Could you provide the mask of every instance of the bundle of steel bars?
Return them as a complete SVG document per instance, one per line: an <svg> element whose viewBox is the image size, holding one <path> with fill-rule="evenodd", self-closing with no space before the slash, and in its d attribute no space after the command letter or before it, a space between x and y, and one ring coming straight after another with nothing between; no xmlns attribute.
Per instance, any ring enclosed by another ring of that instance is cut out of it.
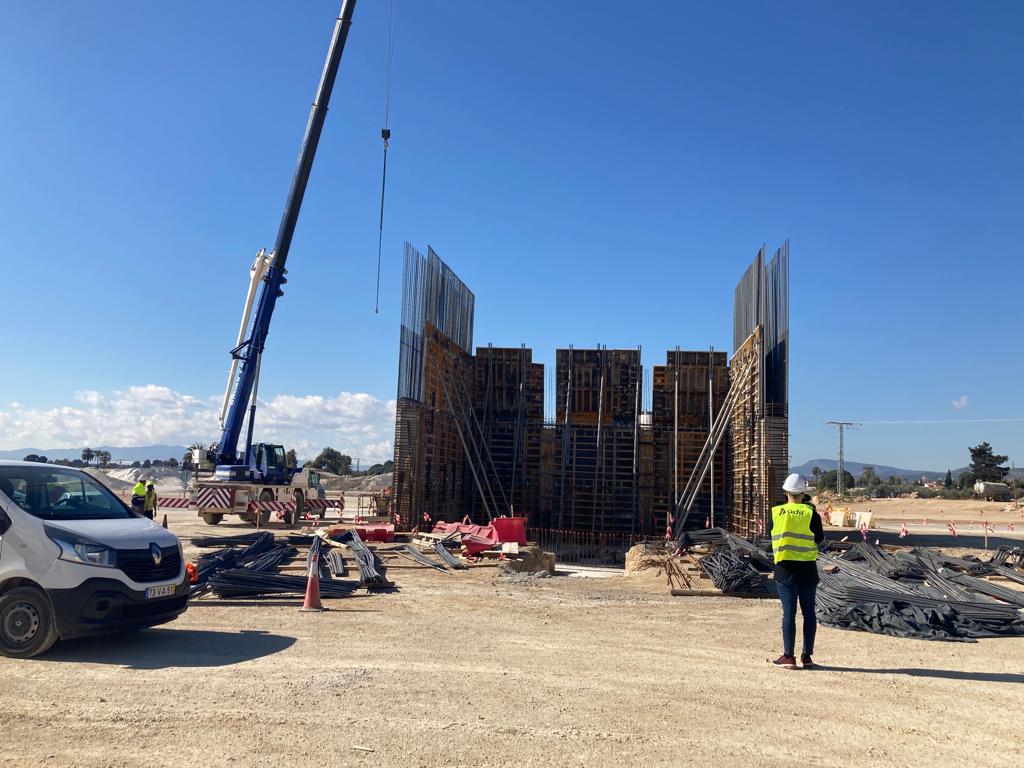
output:
<svg viewBox="0 0 1024 768"><path fill-rule="evenodd" d="M205 548L235 546L243 546L251 544L258 539L267 535L273 535L266 532L254 531L249 533L235 535L217 536L201 536L192 538L190 543L199 548Z"/></svg>
<svg viewBox="0 0 1024 768"><path fill-rule="evenodd" d="M953 572L945 573L930 566L926 558L918 558L918 563L925 575L926 585L908 584L882 575L865 563L838 558L823 552L818 559L821 582L818 591L818 619L827 625L851 629L859 629L906 637L946 640L968 640L984 637L1024 634L1024 618L1016 604L996 600L998 596L975 592Z"/></svg>
<svg viewBox="0 0 1024 768"><path fill-rule="evenodd" d="M727 593L766 593L764 578L748 561L741 558L734 550L727 546L720 546L700 559L699 564L702 571L707 574L716 588Z"/></svg>
<svg viewBox="0 0 1024 768"><path fill-rule="evenodd" d="M404 544L384 549L378 548L378 551L390 552L423 566L447 573L449 570L445 565L438 563L432 560L410 544Z"/></svg>
<svg viewBox="0 0 1024 768"><path fill-rule="evenodd" d="M386 577L386 568L380 559L361 539L357 531L349 530L336 539L342 543L347 545L354 555L360 575L360 583L368 588L385 587L394 586Z"/></svg>
<svg viewBox="0 0 1024 768"><path fill-rule="evenodd" d="M435 551L446 564L455 570L468 569L467 564L458 559L448 550L444 541L436 541L434 544Z"/></svg>
<svg viewBox="0 0 1024 768"><path fill-rule="evenodd" d="M194 598L206 593L210 588L210 582L217 574L227 570L240 569L262 573L276 571L282 562L295 556L297 550L288 544L276 543L273 533L263 532L247 537L250 543L244 548L229 546L214 552L201 555L197 561L197 578L190 590L190 596Z"/></svg>
<svg viewBox="0 0 1024 768"><path fill-rule="evenodd" d="M301 594L306 592L308 577L265 573L258 573L245 569L219 571L210 581L210 587L215 594L223 598L247 597L271 594ZM331 579L320 583L320 593L322 597L348 597L361 586L359 582L352 580Z"/></svg>

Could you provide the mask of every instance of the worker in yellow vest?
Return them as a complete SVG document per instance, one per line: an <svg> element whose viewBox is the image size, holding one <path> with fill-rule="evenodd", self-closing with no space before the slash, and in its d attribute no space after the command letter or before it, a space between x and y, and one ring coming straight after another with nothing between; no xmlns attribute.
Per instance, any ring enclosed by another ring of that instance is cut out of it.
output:
<svg viewBox="0 0 1024 768"><path fill-rule="evenodd" d="M803 617L803 641L801 664L805 670L815 668L812 658L816 632L815 600L818 581L817 561L818 546L824 539L822 520L813 505L805 502L806 481L800 474L790 474L782 487L787 496L787 503L772 508L772 522L771 539L775 563L774 576L783 610L782 621L783 655L771 663L778 667L795 670L799 668L795 657L796 611L798 601Z"/></svg>
<svg viewBox="0 0 1024 768"><path fill-rule="evenodd" d="M144 515L152 520L155 519L155 515L157 510L157 494L155 488L154 480L150 479L146 482L145 504Z"/></svg>
<svg viewBox="0 0 1024 768"><path fill-rule="evenodd" d="M146 497L146 486L140 478L131 489L131 507L132 511L140 515L144 514Z"/></svg>

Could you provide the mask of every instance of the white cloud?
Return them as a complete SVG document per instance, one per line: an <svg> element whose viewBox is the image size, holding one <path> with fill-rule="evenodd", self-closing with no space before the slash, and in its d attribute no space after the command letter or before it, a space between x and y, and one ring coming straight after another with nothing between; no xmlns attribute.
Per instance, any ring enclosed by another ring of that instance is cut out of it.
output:
<svg viewBox="0 0 1024 768"><path fill-rule="evenodd" d="M94 445L139 446L159 443L188 445L197 440L206 443L215 441L220 433L217 420L220 397L212 396L202 399L157 385L148 384L106 394L93 390L75 392L76 405L62 405L47 409L27 409L12 403L9 411L0 411L0 446L13 449L29 446L48 448ZM335 396L279 394L258 403L255 438L268 442L278 442L295 449L301 457L310 458L323 447L329 446L367 461L382 461L391 458L394 430L395 402L380 400L368 394L342 392Z"/></svg>
<svg viewBox="0 0 1024 768"><path fill-rule="evenodd" d="M963 395L958 398L952 401L952 407L956 410L961 410L966 408L969 404L969 399L967 395Z"/></svg>

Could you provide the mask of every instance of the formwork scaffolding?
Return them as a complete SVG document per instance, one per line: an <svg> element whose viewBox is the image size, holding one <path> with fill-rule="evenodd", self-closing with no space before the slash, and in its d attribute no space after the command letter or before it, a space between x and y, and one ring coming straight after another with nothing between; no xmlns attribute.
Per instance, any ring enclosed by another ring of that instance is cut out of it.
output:
<svg viewBox="0 0 1024 768"><path fill-rule="evenodd" d="M638 534L646 495L642 483L645 476L640 467L642 369L639 349L609 349L603 346L595 349L560 349L556 351L556 419L544 432L549 445L543 452L547 460L543 466L540 526L557 530L585 531L600 534Z"/></svg>
<svg viewBox="0 0 1024 768"><path fill-rule="evenodd" d="M411 526L436 520L460 519L466 512L473 480L466 461L460 422L466 397L463 393L467 377L471 377L474 298L472 293L431 248L425 257L406 242L404 259L402 317L401 321L393 487L394 507L400 525Z"/></svg>
<svg viewBox="0 0 1024 768"><path fill-rule="evenodd" d="M488 446L497 481L507 495L509 510L515 514L533 519L538 513L540 489L541 444L544 408L544 365L532 362L532 350L523 345L517 348L501 348L489 345L477 348L473 364L474 370L473 405L484 443ZM470 516L483 509L482 498L478 494L473 496L470 506Z"/></svg>
<svg viewBox="0 0 1024 768"><path fill-rule="evenodd" d="M640 349L557 349L554 357L553 415L545 419L545 371L528 347L472 347L474 296L430 248L426 257L406 244L393 491L398 521L404 528L470 516L476 522L508 513L527 517L531 533L546 546L604 553L622 549L638 538L681 532L685 528L720 524L742 535L755 535L765 530L771 504L779 502L788 456L788 243L766 264L762 248L735 289L733 353L673 349L651 370L650 411L644 411L644 374Z"/></svg>
<svg viewBox="0 0 1024 768"><path fill-rule="evenodd" d="M697 463L710 432L715 410L726 398L730 381L726 353L712 351L681 351L677 349L667 353L665 365L653 367L651 424L653 448L653 474L655 479L653 509L658 530L668 530L672 523L673 512L684 486L697 467ZM730 483L727 445L722 444L716 452L704 482L700 486L692 514L686 523L689 528L720 524L726 517Z"/></svg>
<svg viewBox="0 0 1024 768"><path fill-rule="evenodd" d="M763 535L770 527L770 508L785 501L781 486L788 468L788 240L777 251L767 264L763 247L736 287L734 302L734 353L730 364L733 371L752 363L752 374L737 394L731 422L732 498L731 513L725 523L730 530L742 536Z"/></svg>

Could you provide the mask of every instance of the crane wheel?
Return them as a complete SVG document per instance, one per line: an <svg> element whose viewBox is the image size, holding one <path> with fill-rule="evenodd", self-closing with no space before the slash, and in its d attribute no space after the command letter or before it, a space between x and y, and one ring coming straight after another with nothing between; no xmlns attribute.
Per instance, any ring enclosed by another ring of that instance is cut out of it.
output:
<svg viewBox="0 0 1024 768"><path fill-rule="evenodd" d="M302 491L296 491L293 498L296 504L295 509L291 512L289 517L290 527L297 527L300 523L301 518L304 513L304 495Z"/></svg>
<svg viewBox="0 0 1024 768"><path fill-rule="evenodd" d="M270 510L260 510L257 512L259 521L259 527L263 528L269 523L271 514ZM269 501L275 501L274 493L269 489L266 488L261 491L259 499L260 502Z"/></svg>

